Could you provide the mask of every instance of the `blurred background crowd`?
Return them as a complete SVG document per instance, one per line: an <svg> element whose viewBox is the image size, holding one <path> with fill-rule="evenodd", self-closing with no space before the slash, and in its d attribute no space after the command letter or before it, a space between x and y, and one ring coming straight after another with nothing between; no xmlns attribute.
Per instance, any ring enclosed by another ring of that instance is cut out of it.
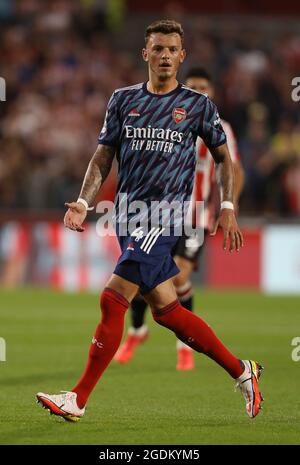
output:
<svg viewBox="0 0 300 465"><path fill-rule="evenodd" d="M20 0L16 1L2 0L0 10L1 39L0 44L1 75L6 81L6 102L0 102L0 207L2 211L24 209L38 212L47 209L58 212L64 208L64 201L77 198L87 164L96 147L98 134L102 124L107 102L114 89L146 80L146 68L141 58L144 27L159 16L181 20L186 33L185 43L188 56L179 76L182 81L189 67L203 66L213 74L217 90L215 99L222 117L230 122L237 136L240 152L246 175L246 182L241 201L240 214L250 216L264 215L296 217L300 215L300 103L292 100L292 79L300 74L300 24L292 19L227 15L220 21L218 15L189 12L184 2L162 2L161 14L153 16L151 11L135 11L130 2L119 0L70 1L64 0ZM116 166L101 194L102 198L114 199Z"/></svg>

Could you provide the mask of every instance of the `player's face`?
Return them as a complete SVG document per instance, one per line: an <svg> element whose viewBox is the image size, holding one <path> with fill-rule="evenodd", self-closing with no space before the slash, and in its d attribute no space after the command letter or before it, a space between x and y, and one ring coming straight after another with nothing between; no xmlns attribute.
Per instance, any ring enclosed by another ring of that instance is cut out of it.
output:
<svg viewBox="0 0 300 465"><path fill-rule="evenodd" d="M146 48L143 51L143 58L148 64L150 73L155 74L160 81L167 80L176 76L177 70L180 64L184 61L185 55L185 51L182 47L180 35L176 33L167 34L157 33L150 34Z"/></svg>
<svg viewBox="0 0 300 465"><path fill-rule="evenodd" d="M196 77L189 77L186 81L186 83L187 87L191 87L190 88L202 93L206 93L211 100L214 96L214 92L213 87L210 82L210 81L204 78Z"/></svg>

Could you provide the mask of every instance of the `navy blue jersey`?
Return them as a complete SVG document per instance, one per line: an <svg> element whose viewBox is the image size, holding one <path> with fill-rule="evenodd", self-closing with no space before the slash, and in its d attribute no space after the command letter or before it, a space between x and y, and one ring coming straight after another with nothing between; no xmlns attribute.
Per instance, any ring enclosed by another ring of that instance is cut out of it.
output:
<svg viewBox="0 0 300 465"><path fill-rule="evenodd" d="M204 94L199 93L181 84L171 92L159 95L148 92L146 82L129 87L122 88L115 91L109 101L104 124L98 139L99 143L116 147L117 159L119 163L117 197L117 210L121 205L120 198L125 196L128 203L136 201L145 201L148 206L151 201L184 202L190 199L193 187L195 167L195 143L198 135L202 138L209 149L224 144L226 140L226 136L221 125L217 109L213 102Z"/></svg>

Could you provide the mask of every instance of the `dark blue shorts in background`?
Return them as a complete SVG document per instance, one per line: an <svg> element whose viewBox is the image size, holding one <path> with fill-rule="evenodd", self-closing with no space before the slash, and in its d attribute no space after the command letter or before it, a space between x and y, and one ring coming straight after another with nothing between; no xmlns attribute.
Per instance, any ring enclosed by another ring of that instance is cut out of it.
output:
<svg viewBox="0 0 300 465"><path fill-rule="evenodd" d="M145 236L142 227L137 229L129 236L122 236L118 237L122 252L115 269L114 273L133 283L137 284L140 288L140 293L144 295L159 284L176 275L179 271L171 255L172 249L180 238L177 236L162 236L163 231L162 228L156 227L151 228Z"/></svg>

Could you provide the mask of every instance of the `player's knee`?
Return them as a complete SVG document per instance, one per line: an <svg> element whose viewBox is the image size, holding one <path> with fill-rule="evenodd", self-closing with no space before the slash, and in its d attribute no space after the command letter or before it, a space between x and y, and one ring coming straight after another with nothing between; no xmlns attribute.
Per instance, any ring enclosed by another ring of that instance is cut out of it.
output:
<svg viewBox="0 0 300 465"><path fill-rule="evenodd" d="M160 325L165 327L174 331L176 330L177 323L178 321L178 317L181 312L181 306L177 299L175 301L165 307L161 309L150 309L152 310L152 314L154 321Z"/></svg>
<svg viewBox="0 0 300 465"><path fill-rule="evenodd" d="M182 301L187 299L191 297L193 292L193 288L192 284L190 280L185 280L181 285L175 286L176 292L179 300Z"/></svg>
<svg viewBox="0 0 300 465"><path fill-rule="evenodd" d="M176 288L181 286L186 282L187 278L187 274L182 270L181 269L180 273L173 278L173 283L175 287Z"/></svg>
<svg viewBox="0 0 300 465"><path fill-rule="evenodd" d="M171 329L169 322L167 318L163 316L158 314L158 313L152 311L152 316L155 322L161 326L165 327L169 329Z"/></svg>
<svg viewBox="0 0 300 465"><path fill-rule="evenodd" d="M119 315L124 315L126 311L129 306L129 303L123 295L114 290L109 288L105 288L102 293L100 299L100 306L101 310L102 318L103 319L110 317L116 317Z"/></svg>
<svg viewBox="0 0 300 465"><path fill-rule="evenodd" d="M138 290L138 285L133 283L128 280L127 273L134 275L137 271L137 263L129 260L127 260L116 266L120 275L113 273L106 285L105 289L113 290L122 296L130 303L135 296Z"/></svg>
<svg viewBox="0 0 300 465"><path fill-rule="evenodd" d="M191 262L187 260L177 256L176 258L175 256L175 262L178 267L180 271L173 279L173 283L175 287L180 287L184 285L189 279L189 277L192 271L192 264Z"/></svg>

